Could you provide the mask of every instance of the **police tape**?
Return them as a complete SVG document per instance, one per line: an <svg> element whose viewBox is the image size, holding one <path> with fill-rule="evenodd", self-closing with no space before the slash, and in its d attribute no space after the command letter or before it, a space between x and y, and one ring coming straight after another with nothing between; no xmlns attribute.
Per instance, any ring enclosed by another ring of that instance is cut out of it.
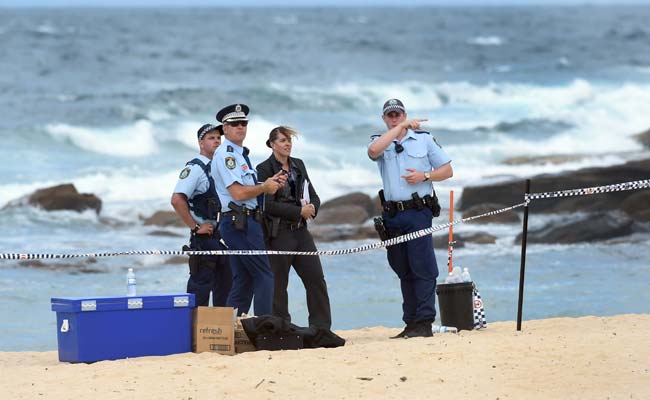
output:
<svg viewBox="0 0 650 400"><path fill-rule="evenodd" d="M526 202L530 202L532 200L554 198L563 197L582 196L605 193L642 189L650 187L650 179L643 180L633 181L601 186L557 191L525 194L525 198Z"/></svg>
<svg viewBox="0 0 650 400"><path fill-rule="evenodd" d="M151 251L131 251L96 253L72 254L51 254L7 253L0 254L0 259L26 260L43 259L54 259L116 257L116 256L163 255L171 256L186 255L232 255L236 256L259 255L283 255L330 256L354 254L383 248L413 240L430 235L435 232L448 228L449 226L509 211L519 207L523 207L527 204L523 201L522 203L501 209L492 211L482 214L427 228L383 241L377 242L348 249L316 251L304 252L306 251L300 251L258 250L230 250L176 251L155 250Z"/></svg>
<svg viewBox="0 0 650 400"><path fill-rule="evenodd" d="M256 255L283 255L330 256L354 254L384 248L423 237L457 224L471 221L477 219L491 216L526 206L533 200L562 197L581 196L604 193L650 188L650 179L601 186L566 190L562 191L546 192L526 194L524 202L508 207L434 226L386 240L348 249L316 251L307 252L295 251L261 250L217 250L195 251L167 251L163 250L143 251L128 251L99 253L67 254L11 253L0 253L0 259L22 260L51 259L90 258L143 255L233 255L237 256Z"/></svg>

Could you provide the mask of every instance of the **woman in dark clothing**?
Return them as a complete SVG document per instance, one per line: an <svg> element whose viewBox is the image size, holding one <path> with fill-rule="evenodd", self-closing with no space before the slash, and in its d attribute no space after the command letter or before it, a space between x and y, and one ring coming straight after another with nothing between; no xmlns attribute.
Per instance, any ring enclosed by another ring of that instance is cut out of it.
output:
<svg viewBox="0 0 650 400"><path fill-rule="evenodd" d="M269 158L257 166L258 179L262 181L282 170L286 171L288 178L285 184L273 195L265 195L264 206L266 244L269 250L302 251L317 251L313 239L307 228L307 221L315 217L320 205L320 200L309 178L302 160L290 156L292 147L292 139L297 133L291 128L280 126L272 130L266 144L274 151ZM287 290L289 271L292 265L304 284L309 314L309 326L318 329L329 330L331 326L331 313L327 288L319 256L287 256L273 255L269 257L274 276L273 315L290 321Z"/></svg>

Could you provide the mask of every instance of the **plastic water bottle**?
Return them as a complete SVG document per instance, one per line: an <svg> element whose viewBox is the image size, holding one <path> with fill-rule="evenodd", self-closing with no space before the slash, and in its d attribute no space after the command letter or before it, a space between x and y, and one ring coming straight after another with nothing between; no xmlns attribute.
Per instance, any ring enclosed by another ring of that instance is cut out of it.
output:
<svg viewBox="0 0 650 400"><path fill-rule="evenodd" d="M135 274L133 268L129 268L126 276L127 286L127 297L132 297L136 296L136 279Z"/></svg>
<svg viewBox="0 0 650 400"><path fill-rule="evenodd" d="M467 267L464 267L462 272L461 274L462 282L471 282L471 277L469 271Z"/></svg>
<svg viewBox="0 0 650 400"><path fill-rule="evenodd" d="M455 327L441 326L434 325L433 327L432 325L432 331L435 333L457 333L458 331L459 330Z"/></svg>

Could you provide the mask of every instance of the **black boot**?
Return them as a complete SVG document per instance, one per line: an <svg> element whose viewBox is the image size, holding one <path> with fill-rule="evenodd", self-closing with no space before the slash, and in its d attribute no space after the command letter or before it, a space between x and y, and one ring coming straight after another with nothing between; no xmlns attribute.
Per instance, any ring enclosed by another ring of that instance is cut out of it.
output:
<svg viewBox="0 0 650 400"><path fill-rule="evenodd" d="M407 333L408 332L416 327L416 323L412 322L407 322L405 328L398 334L394 336L391 336L390 339L394 339L405 338Z"/></svg>
<svg viewBox="0 0 650 400"><path fill-rule="evenodd" d="M429 320L424 321L420 321L415 323L415 327L409 330L406 330L404 334L404 338L423 337L433 337L432 327L431 325L433 321Z"/></svg>

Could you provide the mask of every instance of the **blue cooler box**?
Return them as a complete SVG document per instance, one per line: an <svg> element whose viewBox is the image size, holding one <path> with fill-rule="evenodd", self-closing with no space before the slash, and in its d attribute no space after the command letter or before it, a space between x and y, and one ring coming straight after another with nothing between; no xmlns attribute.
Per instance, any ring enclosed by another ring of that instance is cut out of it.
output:
<svg viewBox="0 0 650 400"><path fill-rule="evenodd" d="M194 294L183 293L130 297L51 298L51 307L57 316L57 336L59 360L69 362L90 362L121 359L129 357L166 355L191 351L192 339L192 309L195 304Z"/></svg>

